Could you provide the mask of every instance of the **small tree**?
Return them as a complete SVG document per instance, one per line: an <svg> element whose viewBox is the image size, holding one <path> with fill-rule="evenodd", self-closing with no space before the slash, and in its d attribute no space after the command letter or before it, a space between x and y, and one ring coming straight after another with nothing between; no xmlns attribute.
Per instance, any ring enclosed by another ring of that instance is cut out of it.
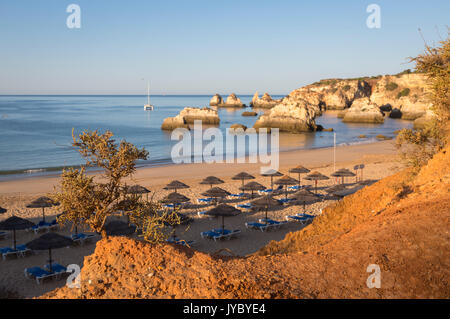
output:
<svg viewBox="0 0 450 319"><path fill-rule="evenodd" d="M433 156L437 152L447 145L449 140L450 106L450 37L441 42L439 47L433 48L426 44L425 53L411 59L411 61L416 63L416 71L425 73L431 88L431 93L429 99L436 117L422 129L414 130L405 129L401 130L397 137L397 146L401 154L407 163L417 168L428 162Z"/></svg>
<svg viewBox="0 0 450 319"><path fill-rule="evenodd" d="M77 138L72 131L73 145L86 161L85 165L78 169L71 168L63 171L59 191L55 191L52 197L61 204L61 209L65 212L58 221L64 223L71 221L73 225L84 224L88 225L92 231L100 233L106 238L104 226L107 218L120 207L118 200L126 197L126 188L123 184L123 179L133 174L136 169L136 161L140 159L147 159L149 153L144 149L139 149L129 142L122 141L117 145L110 130L101 135L96 131L85 130ZM86 175L86 167L97 167L103 170L103 174L97 178ZM142 206L137 197L130 197L133 206L138 207Z"/></svg>

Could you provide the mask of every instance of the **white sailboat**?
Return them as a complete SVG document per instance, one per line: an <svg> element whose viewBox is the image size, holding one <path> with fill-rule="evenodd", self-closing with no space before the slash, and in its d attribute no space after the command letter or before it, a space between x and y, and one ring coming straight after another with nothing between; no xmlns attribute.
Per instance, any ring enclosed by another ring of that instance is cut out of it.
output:
<svg viewBox="0 0 450 319"><path fill-rule="evenodd" d="M144 110L153 110L154 108L154 106L150 104L150 93L149 95L150 88L149 81L148 84L148 93L147 91L148 95L147 93L148 100L146 105L144 105Z"/></svg>

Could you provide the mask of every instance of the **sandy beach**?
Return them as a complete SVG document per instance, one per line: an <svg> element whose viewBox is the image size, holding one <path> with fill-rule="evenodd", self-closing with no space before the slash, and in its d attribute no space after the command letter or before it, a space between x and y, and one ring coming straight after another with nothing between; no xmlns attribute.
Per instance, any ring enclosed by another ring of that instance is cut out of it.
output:
<svg viewBox="0 0 450 319"><path fill-rule="evenodd" d="M219 186L233 193L237 193L241 182L231 180L232 176L242 171L246 171L255 176L258 182L270 187L270 178L260 176L259 172L260 164L186 164L138 169L128 184L139 184L151 190L156 201L169 193L162 188L170 181L176 179L192 187L180 191L194 203L209 186L198 184L205 176L213 175L223 179L226 183ZM201 218L197 215L197 211L208 210L208 206L197 205L195 208L182 211L195 219L189 226L178 226L177 231L178 238L195 241L193 248L206 252L213 253L227 247L234 255L244 256L252 253L264 246L270 241L283 239L287 233L301 229L301 225L294 222L288 223L278 230L267 232L246 229L244 224L248 221L256 221L264 216L264 212L252 212L225 219L225 226L230 229L239 229L243 232L236 239L216 242L200 238L200 232L219 227L219 220L206 217ZM382 141L377 143L341 146L336 149L336 169L343 168L353 169L353 165L365 163L364 179L377 180L395 173L403 167L398 160L393 141ZM27 203L37 197L51 192L58 183L59 177L48 176L0 182L0 205L9 211L0 217L0 221L14 214L37 223L41 218L42 210L24 208ZM49 254L44 251L25 258L0 261L0 289L16 292L20 297L31 297L38 296L57 287L65 284L65 280L51 281L38 286L34 280L25 279L23 271L26 267L41 266L45 264ZM332 148L284 152L280 154L280 172L288 174L288 169L300 164L312 170L317 170L328 176L334 171ZM82 266L84 256L91 254L95 248L95 242L83 246L54 250L53 257L62 265L75 264ZM303 211L301 206L284 206L284 208L268 212L270 217L277 220L285 220L285 216ZM307 206L308 213L320 214L321 209L332 203L335 199L329 199ZM17 235L17 244L23 244L37 237L34 233L21 231ZM331 177L328 181L319 182L319 192L323 192L323 188L334 185L335 180ZM56 207L46 210L48 220L52 220L56 214L60 213ZM1 247L9 246L12 239L8 237L0 242ZM69 235L71 230L67 227L59 230L60 234ZM354 183L355 178L349 178L346 183ZM309 181L302 182L311 185ZM297 178L296 173L292 177Z"/></svg>

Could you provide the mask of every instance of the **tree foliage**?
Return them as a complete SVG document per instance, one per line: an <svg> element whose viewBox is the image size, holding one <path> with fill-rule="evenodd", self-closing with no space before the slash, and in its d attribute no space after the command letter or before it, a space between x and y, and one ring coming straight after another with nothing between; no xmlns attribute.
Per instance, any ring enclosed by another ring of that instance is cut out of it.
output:
<svg viewBox="0 0 450 319"><path fill-rule="evenodd" d="M85 160L86 164L79 169L70 168L62 171L60 189L55 191L52 197L61 204L61 208L65 213L57 220L62 223L70 222L74 225L87 225L91 230L106 236L104 228L107 217L120 209L119 199L127 198L126 189L122 181L136 171L136 161L148 158L148 152L144 149L139 149L132 144L125 141L116 144L110 131L101 134L97 131L84 130L78 137L72 133L73 141L72 145ZM86 167L94 167L102 169L103 173L95 177L86 175ZM137 197L129 197L136 207L140 205Z"/></svg>
<svg viewBox="0 0 450 319"><path fill-rule="evenodd" d="M417 168L427 163L433 156L437 152L447 145L449 140L450 96L450 39L448 36L446 40L440 42L440 45L436 47L425 46L425 52L417 57L411 59L411 61L416 63L416 70L423 73L427 76L431 91L430 96L427 97L432 105L432 110L436 116L423 128L416 130L402 129L397 136L397 146L402 156L408 164Z"/></svg>

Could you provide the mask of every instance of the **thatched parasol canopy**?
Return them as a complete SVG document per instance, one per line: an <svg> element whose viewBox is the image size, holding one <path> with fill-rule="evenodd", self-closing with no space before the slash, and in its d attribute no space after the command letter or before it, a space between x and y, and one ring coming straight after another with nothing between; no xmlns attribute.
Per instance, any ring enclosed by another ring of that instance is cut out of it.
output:
<svg viewBox="0 0 450 319"><path fill-rule="evenodd" d="M224 181L217 177L213 176L209 176L205 178L199 183L202 184L210 185L211 189L212 187L212 185L216 185L225 183Z"/></svg>
<svg viewBox="0 0 450 319"><path fill-rule="evenodd" d="M270 195L265 195L267 196L264 196L251 202L252 206L256 207L260 207L265 209L265 218L267 224L267 220L268 208L280 206L282 205L279 201L275 199Z"/></svg>
<svg viewBox="0 0 450 319"><path fill-rule="evenodd" d="M16 248L16 230L21 230L28 229L34 226L35 224L30 221L27 220L16 216L12 216L1 222L0 223L0 230L8 230L13 232L13 246L15 250Z"/></svg>
<svg viewBox="0 0 450 319"><path fill-rule="evenodd" d="M56 202L55 202L51 199L49 197L43 196L44 197L40 197L34 200L27 205L25 206L28 208L42 208L42 214L44 223L45 221L45 211L44 211L46 207L50 207L57 206L60 204Z"/></svg>
<svg viewBox="0 0 450 319"><path fill-rule="evenodd" d="M240 190L245 191L251 191L251 197L253 198L254 191L262 190L266 189L266 187L258 182L253 181L246 184L241 187L240 186Z"/></svg>
<svg viewBox="0 0 450 319"><path fill-rule="evenodd" d="M246 172L241 172L232 177L232 180L241 180L242 182L242 186L244 186L244 181L247 180L255 179L255 177L251 175Z"/></svg>
<svg viewBox="0 0 450 319"><path fill-rule="evenodd" d="M181 194L176 192L172 192L161 200L162 203L167 204L177 204L187 202L190 200L189 198Z"/></svg>
<svg viewBox="0 0 450 319"><path fill-rule="evenodd" d="M231 194L227 191L219 187L213 187L202 193L203 196L214 198L222 198L227 196Z"/></svg>
<svg viewBox="0 0 450 319"><path fill-rule="evenodd" d="M294 195L290 198L297 201L303 202L303 207L305 213L306 210L306 202L309 202L316 201L318 198L315 194L305 189L302 189L293 194Z"/></svg>
<svg viewBox="0 0 450 319"><path fill-rule="evenodd" d="M304 179L310 180L315 182L315 190L317 194L317 182L320 180L327 180L330 178L326 176L317 171L315 171L307 175Z"/></svg>
<svg viewBox="0 0 450 319"><path fill-rule="evenodd" d="M331 176L336 177L341 177L342 179L342 183L344 183L344 178L347 177L352 177L357 175L347 169L340 169L335 172L331 174Z"/></svg>
<svg viewBox="0 0 450 319"><path fill-rule="evenodd" d="M298 181L295 179L286 175L282 177L274 182L277 185L281 185L285 187L285 198L287 198L287 186L295 185L298 184Z"/></svg>
<svg viewBox="0 0 450 319"><path fill-rule="evenodd" d="M346 187L346 186L342 184L339 184L332 186L326 189L325 188L325 192L329 193L330 194L335 193L333 192L341 191L347 188Z"/></svg>
<svg viewBox="0 0 450 319"><path fill-rule="evenodd" d="M175 181L172 181L164 187L164 189L169 190L174 190L176 193L178 189L184 189L189 188L191 187L177 180L173 180Z"/></svg>
<svg viewBox="0 0 450 319"><path fill-rule="evenodd" d="M70 237L62 236L56 233L51 232L43 235L38 238L33 240L26 244L26 247L33 250L49 250L49 269L52 273L52 259L51 250L54 249L66 247L73 245L73 241Z"/></svg>
<svg viewBox="0 0 450 319"><path fill-rule="evenodd" d="M269 169L260 175L270 177L271 181L271 188L273 191L273 178L275 177L279 177L284 175L280 172L272 169Z"/></svg>
<svg viewBox="0 0 450 319"><path fill-rule="evenodd" d="M289 170L290 173L297 173L299 177L298 180L299 187L301 184L301 174L308 173L310 172L310 170L301 165L299 165Z"/></svg>
<svg viewBox="0 0 450 319"><path fill-rule="evenodd" d="M220 204L204 213L207 215L214 216L222 216L222 230L224 230L224 217L228 217L235 216L241 213L242 212L238 209L232 206L225 204Z"/></svg>
<svg viewBox="0 0 450 319"><path fill-rule="evenodd" d="M140 185L132 185L134 186L129 186L126 188L126 192L129 194L136 194L134 195L147 194L151 192L151 191L144 187Z"/></svg>

